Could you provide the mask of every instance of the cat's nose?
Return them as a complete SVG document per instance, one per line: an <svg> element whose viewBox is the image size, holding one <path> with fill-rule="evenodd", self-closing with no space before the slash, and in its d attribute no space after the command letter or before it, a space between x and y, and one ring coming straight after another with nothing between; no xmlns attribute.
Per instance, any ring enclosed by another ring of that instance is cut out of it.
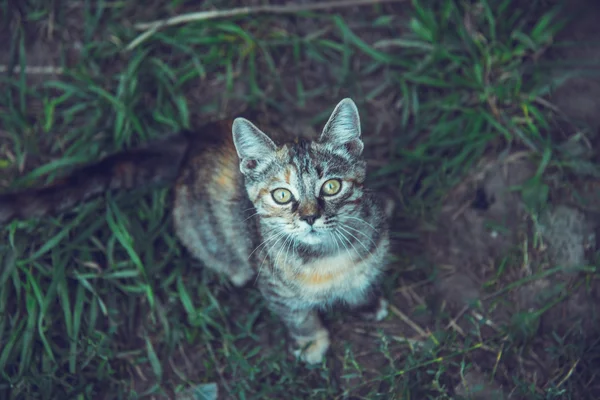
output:
<svg viewBox="0 0 600 400"><path fill-rule="evenodd" d="M303 215L299 218L302 218L300 219L306 222L310 225L312 226L314 223L320 216L319 214L310 214L308 215Z"/></svg>

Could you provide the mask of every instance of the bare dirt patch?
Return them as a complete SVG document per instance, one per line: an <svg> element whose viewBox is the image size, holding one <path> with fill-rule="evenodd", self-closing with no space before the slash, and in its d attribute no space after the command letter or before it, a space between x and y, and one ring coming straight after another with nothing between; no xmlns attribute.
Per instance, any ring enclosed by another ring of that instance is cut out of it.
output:
<svg viewBox="0 0 600 400"><path fill-rule="evenodd" d="M500 354L481 354L475 357L486 378L503 385L505 390L512 388L511 379L518 373L544 388L556 382L565 367L564 360L552 353L553 342L559 337L582 346L592 346L598 330L598 292L600 285L595 279L586 280L585 266L593 262L596 249L595 233L600 225L598 218L575 207L564 204L567 199L555 193L538 218L533 218L524 201L522 190L535 175L535 166L524 153L516 153L501 161L484 162L472 176L450 193L438 217L436 231L425 235L426 251L441 273L435 283L438 305L445 307L451 328L474 334L486 341L510 348L513 343L527 343L528 352L517 354L503 353L503 363L499 365L493 359ZM588 381L577 393L588 396L599 388Z"/></svg>

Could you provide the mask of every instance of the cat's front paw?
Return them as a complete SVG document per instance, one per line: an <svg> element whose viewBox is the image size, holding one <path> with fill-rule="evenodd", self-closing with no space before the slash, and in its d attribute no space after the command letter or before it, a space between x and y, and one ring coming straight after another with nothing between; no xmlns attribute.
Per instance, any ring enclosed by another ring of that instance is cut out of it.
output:
<svg viewBox="0 0 600 400"><path fill-rule="evenodd" d="M388 309L389 305L388 301L381 297L380 299L379 297L379 306L376 311L374 316L374 320L378 322L383 320L387 317L389 313Z"/></svg>
<svg viewBox="0 0 600 400"><path fill-rule="evenodd" d="M241 269L235 273L230 275L229 278L231 282L235 287L240 288L246 285L255 275L253 270L249 269Z"/></svg>
<svg viewBox="0 0 600 400"><path fill-rule="evenodd" d="M329 334L327 330L321 329L314 335L309 338L302 338L296 337L296 348L293 352L294 356L309 364L317 364L321 363L325 354L330 346Z"/></svg>
<svg viewBox="0 0 600 400"><path fill-rule="evenodd" d="M378 322L383 320L387 317L389 313L388 308L390 303L386 299L382 297L378 297L375 303L371 306L364 309L360 310L360 314L362 318L368 321L374 321Z"/></svg>

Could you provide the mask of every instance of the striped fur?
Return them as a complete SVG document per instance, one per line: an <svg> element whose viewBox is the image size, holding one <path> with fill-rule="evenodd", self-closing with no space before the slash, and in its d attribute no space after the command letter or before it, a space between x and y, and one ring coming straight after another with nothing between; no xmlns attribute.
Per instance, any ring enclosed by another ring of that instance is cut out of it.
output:
<svg viewBox="0 0 600 400"><path fill-rule="evenodd" d="M150 183L175 183L173 214L176 233L189 252L207 267L224 274L238 287L251 281L256 282L270 309L281 318L295 342L294 351L309 363L320 363L329 346L329 335L318 315L319 309L341 302L360 308L367 318L378 320L386 316L386 302L378 295L377 286L383 272L389 245L387 221L391 210L379 196L364 187L366 164L361 157L363 144L360 138L360 120L355 104L346 98L334 110L319 139L311 142L303 141L278 145L249 121L239 118L232 123L209 124L195 135L184 133L134 151L117 154L76 171L59 182L48 187L0 195L0 223L16 218L37 217L62 211L108 190L132 188ZM278 204L273 194L290 195L287 204Z"/></svg>
<svg viewBox="0 0 600 400"><path fill-rule="evenodd" d="M318 309L340 301L355 306L374 304L373 315L378 319L384 317L386 302L376 296L376 285L383 271L389 243L385 212L382 199L365 189L366 162L360 158L364 146L360 138L360 121L356 105L349 99L344 99L335 108L319 139L313 142L300 141L278 147L263 133L248 121L239 119L234 122L233 133L248 196L256 210L256 218L262 242L258 244L258 285L270 307L286 324L299 349L312 342L302 355L305 361L312 363L320 362L329 345L329 337L317 314ZM294 200L284 205L277 204L271 193L278 188L290 190ZM338 179L342 188L335 195L327 196L322 193L323 185L331 179ZM314 220L311 226L307 218Z"/></svg>

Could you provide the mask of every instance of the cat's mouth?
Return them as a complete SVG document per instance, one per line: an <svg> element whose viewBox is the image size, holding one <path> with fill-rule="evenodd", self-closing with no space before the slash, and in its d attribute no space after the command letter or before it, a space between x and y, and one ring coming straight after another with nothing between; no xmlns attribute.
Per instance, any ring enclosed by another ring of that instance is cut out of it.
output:
<svg viewBox="0 0 600 400"><path fill-rule="evenodd" d="M298 235L298 238L303 242L307 244L318 244L322 242L323 238L322 232L319 232L316 228L311 226Z"/></svg>
<svg viewBox="0 0 600 400"><path fill-rule="evenodd" d="M308 228L300 235L305 236L319 236L320 234L320 232L316 229L313 227L309 227L311 228Z"/></svg>

